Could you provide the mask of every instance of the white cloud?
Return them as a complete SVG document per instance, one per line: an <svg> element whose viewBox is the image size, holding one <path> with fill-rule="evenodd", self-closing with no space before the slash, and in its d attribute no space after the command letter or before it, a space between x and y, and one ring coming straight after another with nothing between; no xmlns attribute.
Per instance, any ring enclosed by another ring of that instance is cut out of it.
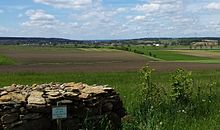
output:
<svg viewBox="0 0 220 130"><path fill-rule="evenodd" d="M120 7L122 8L117 8L116 11L118 13L123 13L129 11L127 10L129 9L125 8Z"/></svg>
<svg viewBox="0 0 220 130"><path fill-rule="evenodd" d="M137 5L134 10L139 11L141 11L149 13L154 12L159 10L160 6L159 4L149 3L150 4Z"/></svg>
<svg viewBox="0 0 220 130"><path fill-rule="evenodd" d="M91 5L93 1L91 0L34 0L34 2L43 4L52 6L58 8L79 8Z"/></svg>
<svg viewBox="0 0 220 130"><path fill-rule="evenodd" d="M51 15L52 14L48 14L43 10L27 10L25 14L29 17L28 21L22 23L23 26L35 27L48 28L54 27L54 25L55 25L60 22L57 20L56 20L55 16Z"/></svg>
<svg viewBox="0 0 220 130"><path fill-rule="evenodd" d="M196 1L188 0L140 0L136 3L123 4L119 4L116 6L106 3L101 0L32 0L36 3L47 5L50 11L52 6L54 13L50 13L46 10L27 10L26 13L20 12L17 13L17 17L22 21L27 20L22 23L21 29L24 35L55 37L64 37L76 39L103 39L120 38L155 37L189 36L205 34L210 31L210 34L220 34L220 17L212 14L215 14L220 7L220 3L216 2L210 2L207 0L194 0ZM216 22L210 22L210 17L212 21Z"/></svg>
<svg viewBox="0 0 220 130"><path fill-rule="evenodd" d="M220 10L220 3L219 3L214 2L209 4L205 7L208 9L216 10Z"/></svg>
<svg viewBox="0 0 220 130"><path fill-rule="evenodd" d="M145 20L146 16L137 16L133 19L136 20L141 21Z"/></svg>
<svg viewBox="0 0 220 130"><path fill-rule="evenodd" d="M144 4L140 5L141 4L136 5L136 6L133 10L149 14L153 13L153 14L157 13L155 14L170 13L176 13L180 10L181 10L183 5L181 4L183 4L181 0L152 0Z"/></svg>

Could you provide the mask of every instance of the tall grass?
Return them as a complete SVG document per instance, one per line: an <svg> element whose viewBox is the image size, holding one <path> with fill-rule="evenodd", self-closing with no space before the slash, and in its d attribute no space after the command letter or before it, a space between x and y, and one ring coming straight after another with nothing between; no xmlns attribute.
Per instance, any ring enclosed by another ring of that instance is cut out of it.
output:
<svg viewBox="0 0 220 130"><path fill-rule="evenodd" d="M152 72L154 71L147 66L142 69L141 73L143 90L140 96L142 98L138 102L139 106L133 111L132 116L127 118L131 118L132 117L132 121L125 123L125 129L150 130L175 130L204 129L203 125L199 124L202 122L205 123L207 122L211 124L215 123L219 119L219 111L220 103L218 103L219 99L220 99L217 95L217 83L212 81L205 83L204 82L196 83L191 74L191 72L187 72L181 69L178 70L170 76L170 85L162 86L153 81ZM220 126L216 124L211 126L207 129L219 129Z"/></svg>

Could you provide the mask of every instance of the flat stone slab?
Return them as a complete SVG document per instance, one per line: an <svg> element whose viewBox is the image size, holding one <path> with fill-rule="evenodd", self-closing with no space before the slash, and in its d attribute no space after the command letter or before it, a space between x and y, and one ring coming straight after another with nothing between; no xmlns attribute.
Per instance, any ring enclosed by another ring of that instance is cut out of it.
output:
<svg viewBox="0 0 220 130"><path fill-rule="evenodd" d="M36 91L32 91L30 94L30 96L28 98L28 104L44 105L46 104L46 100L42 97L43 93L43 92Z"/></svg>
<svg viewBox="0 0 220 130"><path fill-rule="evenodd" d="M2 102L6 102L11 101L12 97L11 99L11 96L7 95L4 95L0 97L0 101Z"/></svg>
<svg viewBox="0 0 220 130"><path fill-rule="evenodd" d="M104 90L102 87L86 87L80 92L88 94L97 94L108 93L105 91Z"/></svg>

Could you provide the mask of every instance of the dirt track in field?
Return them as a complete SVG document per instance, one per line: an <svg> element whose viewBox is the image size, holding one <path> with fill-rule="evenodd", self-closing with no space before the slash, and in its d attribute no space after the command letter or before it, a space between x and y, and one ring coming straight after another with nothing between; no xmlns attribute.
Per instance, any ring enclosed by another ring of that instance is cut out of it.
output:
<svg viewBox="0 0 220 130"><path fill-rule="evenodd" d="M91 51L64 49L52 50L38 49L34 50L28 49L0 49L0 54L13 58L17 61L17 65L0 65L0 72L111 72L132 71L136 71L140 69L143 65L148 64L153 68L159 71L172 71L178 68L183 68L189 70L220 70L220 64L213 64L191 63L169 62L157 62L151 61L147 58L133 53L121 51L99 51L101 50L95 51L96 50Z"/></svg>
<svg viewBox="0 0 220 130"><path fill-rule="evenodd" d="M143 61L139 62L129 62L113 63L93 64L71 64L67 65L63 64L41 65L6 65L0 66L0 72L113 72L132 71L136 71L140 69L144 64L148 63L150 66L158 71L164 72L173 71L177 69L178 68L183 68L189 70L220 70L220 64L208 64L188 63L184 63L158 62L152 62Z"/></svg>

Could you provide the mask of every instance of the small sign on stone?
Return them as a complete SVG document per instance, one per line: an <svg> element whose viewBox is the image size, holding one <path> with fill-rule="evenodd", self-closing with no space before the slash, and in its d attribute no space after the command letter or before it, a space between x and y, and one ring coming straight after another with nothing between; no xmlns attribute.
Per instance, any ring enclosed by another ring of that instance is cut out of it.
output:
<svg viewBox="0 0 220 130"><path fill-rule="evenodd" d="M65 106L56 106L52 108L52 119L62 119L67 118L67 107Z"/></svg>

